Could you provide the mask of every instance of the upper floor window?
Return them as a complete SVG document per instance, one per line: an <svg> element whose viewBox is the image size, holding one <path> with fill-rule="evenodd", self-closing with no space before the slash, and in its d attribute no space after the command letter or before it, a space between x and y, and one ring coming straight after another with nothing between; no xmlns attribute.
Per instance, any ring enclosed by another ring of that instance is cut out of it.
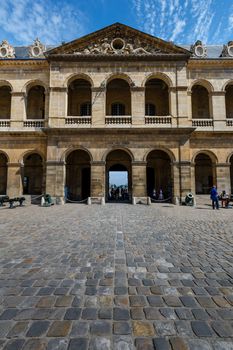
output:
<svg viewBox="0 0 233 350"><path fill-rule="evenodd" d="M81 103L80 110L80 115L83 116L91 116L91 103L87 102L82 104Z"/></svg>
<svg viewBox="0 0 233 350"><path fill-rule="evenodd" d="M27 119L44 119L45 115L45 90L43 86L37 85L30 88L27 95Z"/></svg>
<svg viewBox="0 0 233 350"><path fill-rule="evenodd" d="M210 118L210 103L208 90L204 87L200 85L194 85L192 89L192 117L195 118Z"/></svg>
<svg viewBox="0 0 233 350"><path fill-rule="evenodd" d="M0 86L0 119L10 119L11 111L11 88L8 86Z"/></svg>
<svg viewBox="0 0 233 350"><path fill-rule="evenodd" d="M226 88L225 100L226 102L226 117L229 118L233 118L233 85L228 85Z"/></svg>
<svg viewBox="0 0 233 350"><path fill-rule="evenodd" d="M146 103L145 108L145 115L148 116L155 116L156 114L156 106L154 104L150 103Z"/></svg>
<svg viewBox="0 0 233 350"><path fill-rule="evenodd" d="M154 115L161 116L165 116L169 115L169 97L168 86L163 80L159 79L154 79L154 78L148 80L145 85L145 115L153 116Z"/></svg>
<svg viewBox="0 0 233 350"><path fill-rule="evenodd" d="M113 105L112 103L111 110L111 115L116 116L121 116L125 115L125 105L120 103L114 103Z"/></svg>
<svg viewBox="0 0 233 350"><path fill-rule="evenodd" d="M91 96L92 98L91 86L90 82L84 79L76 79L69 84L68 91L68 110L67 112L68 116L90 116L91 114Z"/></svg>

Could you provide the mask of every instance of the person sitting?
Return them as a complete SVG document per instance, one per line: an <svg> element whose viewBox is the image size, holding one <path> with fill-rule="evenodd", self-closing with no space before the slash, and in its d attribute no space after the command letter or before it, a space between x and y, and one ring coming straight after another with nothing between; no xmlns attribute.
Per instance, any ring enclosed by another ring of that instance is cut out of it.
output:
<svg viewBox="0 0 233 350"><path fill-rule="evenodd" d="M229 204L229 195L225 192L227 191L223 190L220 196L220 198L222 205L222 209L225 205L225 208L227 208Z"/></svg>

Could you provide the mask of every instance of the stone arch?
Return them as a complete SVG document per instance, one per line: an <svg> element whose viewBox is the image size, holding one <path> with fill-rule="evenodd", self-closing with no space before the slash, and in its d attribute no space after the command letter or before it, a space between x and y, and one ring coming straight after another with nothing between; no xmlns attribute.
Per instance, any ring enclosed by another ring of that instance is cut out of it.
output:
<svg viewBox="0 0 233 350"><path fill-rule="evenodd" d="M167 74L160 72L154 72L156 73L151 73L144 78L142 83L142 87L145 87L146 84L149 80L154 79L159 79L165 82L169 88L173 86L172 80L171 79Z"/></svg>
<svg viewBox="0 0 233 350"><path fill-rule="evenodd" d="M44 89L46 94L48 93L49 89L48 85L46 83L39 79L33 79L35 80L30 80L25 83L22 89L22 92L26 94L26 96L28 92L32 87L37 86L42 86Z"/></svg>
<svg viewBox="0 0 233 350"><path fill-rule="evenodd" d="M35 153L40 155L44 163L46 159L46 158L44 154L41 150L35 149L30 149L32 150L28 150L22 153L19 158L18 161L23 167L24 163L24 159L28 156Z"/></svg>
<svg viewBox="0 0 233 350"><path fill-rule="evenodd" d="M60 159L60 161L65 163L66 159L70 153L76 150L80 150L85 151L89 155L91 163L93 160L93 156L89 149L86 148L82 146L72 146L70 147L64 151L62 153Z"/></svg>
<svg viewBox="0 0 233 350"><path fill-rule="evenodd" d="M143 161L146 162L147 160L148 155L153 151L162 151L166 153L170 157L171 161L171 162L175 162L176 160L175 154L169 149L168 149L164 147L154 147L156 148L152 148L147 151L146 152L143 157Z"/></svg>
<svg viewBox="0 0 233 350"><path fill-rule="evenodd" d="M204 84L202 83L204 82L200 81L192 85L191 90L191 94L192 114L192 118L195 119L199 119L204 118L202 119L211 118L212 116L212 101L211 90L210 86L207 85L209 84Z"/></svg>
<svg viewBox="0 0 233 350"><path fill-rule="evenodd" d="M214 87L213 86L208 80L202 79L197 79L193 81L188 88L188 92L191 93L194 86L197 85L198 85L202 86L207 89L208 93L212 93L214 91Z"/></svg>
<svg viewBox="0 0 233 350"><path fill-rule="evenodd" d="M129 85L131 87L135 86L135 84L129 75L128 75L124 73L113 73L111 74L107 77L106 77L105 81L106 87L112 80L117 79L121 79L126 81Z"/></svg>
<svg viewBox="0 0 233 350"><path fill-rule="evenodd" d="M10 87L11 91L12 93L13 91L13 87L11 83L9 81L5 80L0 80L0 87L5 86L6 86Z"/></svg>
<svg viewBox="0 0 233 350"><path fill-rule="evenodd" d="M88 81L91 85L92 88L94 85L93 79L87 74L83 73L74 73L70 75L65 79L64 83L64 87L67 87L68 88L71 83L76 80L81 79Z"/></svg>
<svg viewBox="0 0 233 350"><path fill-rule="evenodd" d="M65 188L65 196L68 201L80 201L85 200L90 197L91 191L91 158L89 153L85 150L80 148L71 150L69 153L66 153L65 164L66 173Z"/></svg>
<svg viewBox="0 0 233 350"><path fill-rule="evenodd" d="M26 115L27 119L44 119L45 117L45 99L46 91L43 85L33 84L27 88L26 110Z"/></svg>
<svg viewBox="0 0 233 350"><path fill-rule="evenodd" d="M154 78L153 76L147 80L145 84L145 115L148 116L166 116L170 114L170 101L169 86L167 82L162 79L158 78Z"/></svg>
<svg viewBox="0 0 233 350"><path fill-rule="evenodd" d="M8 155L4 152L0 150L0 180L1 178L0 185L0 195L6 195L7 191L7 183L8 165L9 159Z"/></svg>
<svg viewBox="0 0 233 350"><path fill-rule="evenodd" d="M204 149L205 150L200 150L196 152L195 153L192 158L192 164L195 164L195 160L198 155L202 153L208 155L211 159L214 164L217 164L218 163L218 159L216 154L212 151L211 151Z"/></svg>
<svg viewBox="0 0 233 350"><path fill-rule="evenodd" d="M223 85L221 89L221 91L225 92L227 87L233 85L233 80L231 79L230 79L226 81Z"/></svg>
<svg viewBox="0 0 233 350"><path fill-rule="evenodd" d="M102 157L102 161L103 161L107 162L106 161L108 154L110 154L112 152L116 150L120 150L125 152L129 154L128 155L132 158L131 159L133 163L135 157L134 156L131 150L127 148L123 147L119 145L105 151Z"/></svg>

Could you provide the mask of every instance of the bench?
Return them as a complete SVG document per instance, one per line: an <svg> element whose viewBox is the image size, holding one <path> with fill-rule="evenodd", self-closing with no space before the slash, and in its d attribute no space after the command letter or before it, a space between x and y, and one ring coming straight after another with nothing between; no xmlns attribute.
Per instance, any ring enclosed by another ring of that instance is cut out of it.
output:
<svg viewBox="0 0 233 350"><path fill-rule="evenodd" d="M19 202L19 206L22 206L24 201L25 201L25 197L18 197L10 198L7 196L3 196L1 197L0 198L0 206L3 206L5 202L6 203L9 203L9 207L10 209L14 208L14 204L15 202Z"/></svg>

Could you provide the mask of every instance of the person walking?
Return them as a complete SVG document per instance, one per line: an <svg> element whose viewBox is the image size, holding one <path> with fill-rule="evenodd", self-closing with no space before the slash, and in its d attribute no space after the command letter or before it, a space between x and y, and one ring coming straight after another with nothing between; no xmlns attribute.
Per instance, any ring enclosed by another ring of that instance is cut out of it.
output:
<svg viewBox="0 0 233 350"><path fill-rule="evenodd" d="M219 209L219 202L217 189L215 185L214 185L211 190L210 197L212 201L212 207L214 210L216 206L216 209Z"/></svg>

